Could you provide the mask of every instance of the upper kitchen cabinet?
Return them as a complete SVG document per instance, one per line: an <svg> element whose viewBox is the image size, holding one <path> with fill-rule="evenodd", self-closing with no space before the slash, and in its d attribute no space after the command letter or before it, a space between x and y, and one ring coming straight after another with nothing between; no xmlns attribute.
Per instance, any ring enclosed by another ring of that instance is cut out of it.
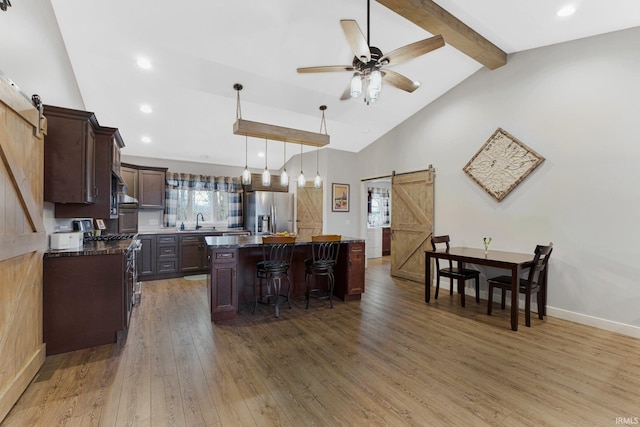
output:
<svg viewBox="0 0 640 427"><path fill-rule="evenodd" d="M45 105L44 111L48 124L48 130L44 146L45 153L44 162L44 200L49 202L62 203L94 203L97 190L95 182L95 151L97 120L94 113Z"/></svg>
<svg viewBox="0 0 640 427"><path fill-rule="evenodd" d="M141 209L164 209L165 179L167 168L148 167L122 163L121 172L124 181L125 181L127 188L126 194L138 200L138 207Z"/></svg>
<svg viewBox="0 0 640 427"><path fill-rule="evenodd" d="M69 203L56 203L55 210L55 217L62 218L89 217L93 218L114 219L118 218L118 189L122 187L123 183L119 173L120 151L124 144L118 129L109 127L97 126L95 130L94 168L95 182L95 195L93 204Z"/></svg>

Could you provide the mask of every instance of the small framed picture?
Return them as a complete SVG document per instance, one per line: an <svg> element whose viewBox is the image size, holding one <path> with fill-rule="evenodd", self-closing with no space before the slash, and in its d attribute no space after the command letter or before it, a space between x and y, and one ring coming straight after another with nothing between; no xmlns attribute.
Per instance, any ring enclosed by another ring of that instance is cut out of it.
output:
<svg viewBox="0 0 640 427"><path fill-rule="evenodd" d="M102 219L95 219L96 226L98 230L106 230L106 226L104 220Z"/></svg>
<svg viewBox="0 0 640 427"><path fill-rule="evenodd" d="M332 183L332 212L349 212L349 184L344 184Z"/></svg>

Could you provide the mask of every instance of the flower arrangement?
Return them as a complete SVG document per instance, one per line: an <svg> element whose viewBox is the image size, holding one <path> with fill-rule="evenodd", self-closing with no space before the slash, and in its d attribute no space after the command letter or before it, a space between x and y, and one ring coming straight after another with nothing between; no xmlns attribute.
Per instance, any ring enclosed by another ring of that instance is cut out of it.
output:
<svg viewBox="0 0 640 427"><path fill-rule="evenodd" d="M483 242L485 250L485 255L488 251L489 245L491 243L492 239L491 237L484 237L483 240Z"/></svg>

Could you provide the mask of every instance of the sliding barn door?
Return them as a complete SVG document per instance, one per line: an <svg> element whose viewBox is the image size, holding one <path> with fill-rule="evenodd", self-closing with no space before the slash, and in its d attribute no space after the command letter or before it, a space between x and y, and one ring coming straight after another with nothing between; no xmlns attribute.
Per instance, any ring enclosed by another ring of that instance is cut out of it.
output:
<svg viewBox="0 0 640 427"><path fill-rule="evenodd" d="M0 423L33 378L43 363L45 358L42 330L42 283L43 255L46 245L46 235L43 223L43 141L40 129L40 115L30 102L0 77Z"/></svg>
<svg viewBox="0 0 640 427"><path fill-rule="evenodd" d="M425 256L424 251L431 248L430 238L433 231L434 217L434 185L435 171L431 166L428 170L395 175L392 178L392 198L393 208L391 214L391 275L418 282L424 282L424 269Z"/></svg>
<svg viewBox="0 0 640 427"><path fill-rule="evenodd" d="M308 182L304 188L297 187L297 236L308 236L317 235L322 233L323 217L323 188L315 189L312 182Z"/></svg>

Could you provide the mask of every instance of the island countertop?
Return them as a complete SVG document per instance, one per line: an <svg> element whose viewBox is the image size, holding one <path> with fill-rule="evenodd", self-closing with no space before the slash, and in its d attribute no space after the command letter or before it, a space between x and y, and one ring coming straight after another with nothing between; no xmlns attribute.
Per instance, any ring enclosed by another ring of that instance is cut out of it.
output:
<svg viewBox="0 0 640 427"><path fill-rule="evenodd" d="M205 240L208 246L215 249L222 248L226 248L230 249L250 247L257 247L262 245L262 236L258 235L253 235L251 236L206 236ZM311 242L311 236L298 236L296 238L295 245L309 245ZM364 239L342 236L341 239L341 243L365 243Z"/></svg>

